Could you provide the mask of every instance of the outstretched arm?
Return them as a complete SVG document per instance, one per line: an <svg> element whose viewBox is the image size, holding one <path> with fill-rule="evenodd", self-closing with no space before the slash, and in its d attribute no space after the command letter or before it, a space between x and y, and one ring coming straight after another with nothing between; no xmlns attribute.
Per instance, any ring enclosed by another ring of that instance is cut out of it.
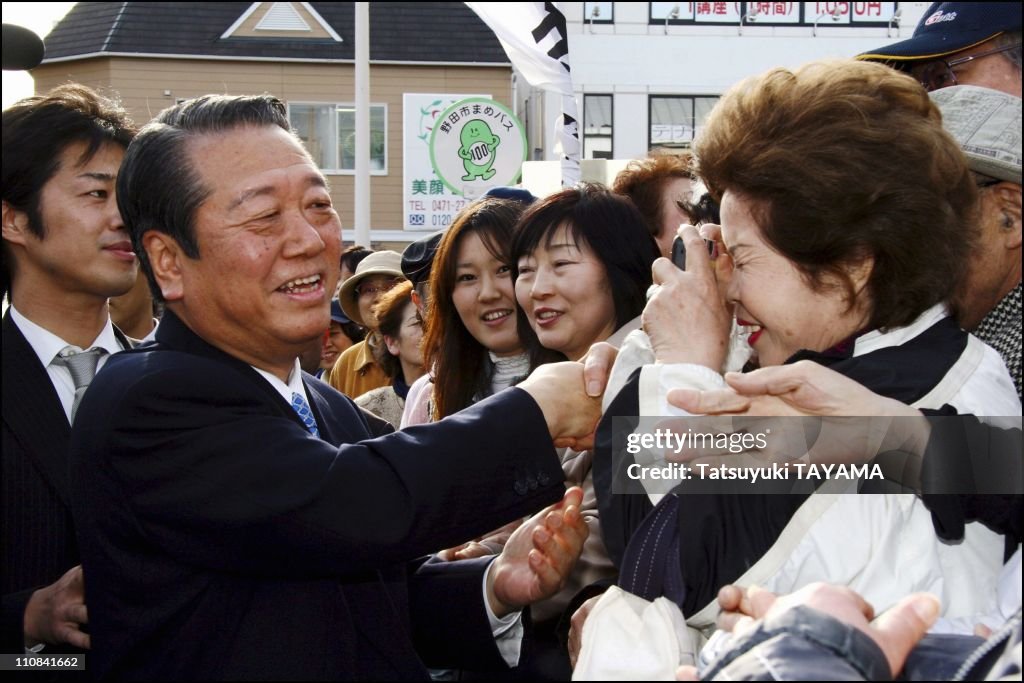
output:
<svg viewBox="0 0 1024 683"><path fill-rule="evenodd" d="M493 613L499 618L535 602L551 597L563 586L580 554L589 531L578 510L584 493L581 488L575 487L568 490L560 502L540 512L517 529L509 539L491 571L487 588L488 603Z"/></svg>

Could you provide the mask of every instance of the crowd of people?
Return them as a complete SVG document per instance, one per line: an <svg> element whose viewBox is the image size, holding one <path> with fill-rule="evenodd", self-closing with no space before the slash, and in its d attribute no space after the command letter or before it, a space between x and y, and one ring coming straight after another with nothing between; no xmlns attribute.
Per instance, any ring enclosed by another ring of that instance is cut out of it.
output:
<svg viewBox="0 0 1024 683"><path fill-rule="evenodd" d="M805 680L1018 678L1021 671L1021 9L998 3L935 3L909 40L853 58L771 70L735 85L720 99L690 150L633 161L609 187L586 183L540 198L521 188L496 187L464 209L448 228L396 251L344 246L327 181L290 127L283 101L268 95L209 95L180 102L138 129L116 102L74 83L3 110L3 454L3 653L45 656L86 652L87 675L102 679L590 680L603 678ZM732 469L819 457L885 464L883 481L860 479L846 492L829 485L709 490L689 480L663 491L623 484L641 459L621 447L642 416L669 418L677 430L710 419L818 418L800 451L704 454L701 461ZM867 438L837 438L824 419L884 417L888 426Z"/></svg>

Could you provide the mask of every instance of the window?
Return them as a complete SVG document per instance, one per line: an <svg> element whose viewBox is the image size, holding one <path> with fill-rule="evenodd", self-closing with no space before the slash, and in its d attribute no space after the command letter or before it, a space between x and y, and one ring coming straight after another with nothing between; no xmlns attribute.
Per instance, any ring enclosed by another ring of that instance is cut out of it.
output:
<svg viewBox="0 0 1024 683"><path fill-rule="evenodd" d="M610 24L614 22L614 2L584 2L584 23L587 24L593 23L598 24Z"/></svg>
<svg viewBox="0 0 1024 683"><path fill-rule="evenodd" d="M689 23L693 21L694 17L694 3L666 2L648 2L649 16L649 23L654 24L667 24ZM720 3L724 6L728 3Z"/></svg>
<svg viewBox="0 0 1024 683"><path fill-rule="evenodd" d="M718 100L718 97L672 96L651 96L649 100L649 147L670 146L688 146L700 131L707 116Z"/></svg>
<svg viewBox="0 0 1024 683"><path fill-rule="evenodd" d="M613 159L613 95L584 95L584 109L583 124L584 128L583 149L583 159Z"/></svg>
<svg viewBox="0 0 1024 683"><path fill-rule="evenodd" d="M313 104L289 103L289 119L292 126L319 167L326 172L348 172L355 170L355 106L348 104ZM383 104L370 105L370 172L381 175L387 174L387 137L386 133L387 109Z"/></svg>

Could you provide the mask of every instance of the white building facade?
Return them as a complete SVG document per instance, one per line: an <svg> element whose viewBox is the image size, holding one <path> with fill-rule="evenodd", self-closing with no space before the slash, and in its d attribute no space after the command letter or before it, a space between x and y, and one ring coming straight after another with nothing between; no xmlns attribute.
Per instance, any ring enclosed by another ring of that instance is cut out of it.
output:
<svg viewBox="0 0 1024 683"><path fill-rule="evenodd" d="M719 96L740 80L777 66L794 67L813 60L850 57L909 37L930 3L842 2L810 3L565 2L557 4L567 18L569 59L578 108L583 159L625 159L646 157L653 148L687 148ZM518 112L529 132L531 160L557 160L555 121L560 113L560 97L531 87L517 74L514 78L514 95Z"/></svg>

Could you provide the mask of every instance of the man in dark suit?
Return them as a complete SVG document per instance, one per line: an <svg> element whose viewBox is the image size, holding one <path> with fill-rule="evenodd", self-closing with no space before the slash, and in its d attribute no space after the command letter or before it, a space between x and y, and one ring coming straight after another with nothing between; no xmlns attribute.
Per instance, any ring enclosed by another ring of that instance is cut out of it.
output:
<svg viewBox="0 0 1024 683"><path fill-rule="evenodd" d="M7 296L11 306L3 317L2 542L3 653L19 653L45 645L48 654L67 646L88 648L81 568L71 520L67 457L71 422L79 387L89 380L65 362L81 350L100 349L82 356L88 364L101 368L110 354L128 347L128 341L110 322L107 299L128 291L137 274L137 261L117 209L114 188L122 156L136 129L122 108L82 86L68 84L45 95L22 100L3 112L3 231L0 296Z"/></svg>
<svg viewBox="0 0 1024 683"><path fill-rule="evenodd" d="M92 641L89 668L98 677L137 679L427 679L425 665L488 668L517 662L524 625L518 610L558 589L579 553L587 531L577 510L581 492L574 488L555 506L524 525L499 557L461 563L437 563L414 559L465 540L559 500L565 488L551 438L590 433L600 408L584 391L582 365L563 363L444 422L374 438L376 426L351 401L298 368L298 354L327 327L341 244L339 222L323 177L289 127L284 104L275 98L206 96L171 107L141 132L126 154L117 199L155 294L167 303L154 343L117 356L89 388L71 439L73 505L83 552Z"/></svg>

